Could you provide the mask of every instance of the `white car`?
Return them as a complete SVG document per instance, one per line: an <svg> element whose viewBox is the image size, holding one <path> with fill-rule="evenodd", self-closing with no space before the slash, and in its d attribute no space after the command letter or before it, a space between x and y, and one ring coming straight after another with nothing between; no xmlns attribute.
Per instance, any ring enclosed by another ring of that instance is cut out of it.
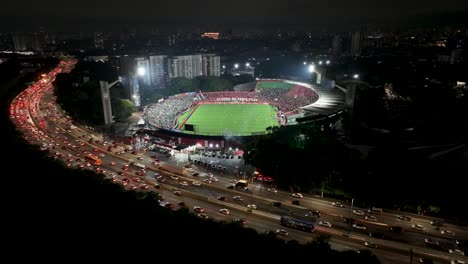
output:
<svg viewBox="0 0 468 264"><path fill-rule="evenodd" d="M282 229L277 229L276 232L276 234L283 236L288 236L288 232L286 230Z"/></svg>
<svg viewBox="0 0 468 264"><path fill-rule="evenodd" d="M360 210L353 210L352 212L357 215L364 215L365 214L364 211Z"/></svg>
<svg viewBox="0 0 468 264"><path fill-rule="evenodd" d="M411 227L414 229L419 230L423 230L424 228L424 226L420 224L413 224Z"/></svg>
<svg viewBox="0 0 468 264"><path fill-rule="evenodd" d="M353 228L364 230L365 230L368 228L362 224L358 223L354 223L356 224L353 224Z"/></svg>
<svg viewBox="0 0 468 264"><path fill-rule="evenodd" d="M193 209L195 212L200 214L204 212L206 210L204 208L199 206L195 206L194 208L193 206Z"/></svg>
<svg viewBox="0 0 468 264"><path fill-rule="evenodd" d="M243 201L243 200L241 196L235 196L234 195L233 200L238 201Z"/></svg>
<svg viewBox="0 0 468 264"><path fill-rule="evenodd" d="M449 249L449 251L448 249L449 253L459 255L464 256L464 252L458 249Z"/></svg>
<svg viewBox="0 0 468 264"><path fill-rule="evenodd" d="M253 210L257 209L257 206L254 204L249 204L248 203L247 208L255 209Z"/></svg>
<svg viewBox="0 0 468 264"><path fill-rule="evenodd" d="M295 198L303 198L303 195L300 193L293 193L291 196Z"/></svg>
<svg viewBox="0 0 468 264"><path fill-rule="evenodd" d="M268 188L267 190L270 192L277 193L277 190L274 188Z"/></svg>
<svg viewBox="0 0 468 264"><path fill-rule="evenodd" d="M365 219L369 221L373 221L376 222L377 220L377 218L376 217L371 215L367 215L366 217L365 215Z"/></svg>
<svg viewBox="0 0 468 264"><path fill-rule="evenodd" d="M330 222L326 221L320 221L319 224L320 226L329 227L330 227L331 229L332 225Z"/></svg>
<svg viewBox="0 0 468 264"><path fill-rule="evenodd" d="M197 186L201 186L201 183L197 181L193 181L192 184L192 185Z"/></svg>
<svg viewBox="0 0 468 264"><path fill-rule="evenodd" d="M174 180L178 180L179 178L179 177L175 175L171 175L170 178Z"/></svg>
<svg viewBox="0 0 468 264"><path fill-rule="evenodd" d="M465 264L465 261L461 260L453 260L449 263L454 264Z"/></svg>
<svg viewBox="0 0 468 264"><path fill-rule="evenodd" d="M180 181L180 185L184 186L188 186L188 183L186 181L182 181L181 183Z"/></svg>
<svg viewBox="0 0 468 264"><path fill-rule="evenodd" d="M223 214L228 215L230 214L230 211L228 209L224 208L220 209L219 208L219 212Z"/></svg>
<svg viewBox="0 0 468 264"><path fill-rule="evenodd" d="M452 231L448 230L442 230L439 232L443 235L455 236L454 235L456 234Z"/></svg>

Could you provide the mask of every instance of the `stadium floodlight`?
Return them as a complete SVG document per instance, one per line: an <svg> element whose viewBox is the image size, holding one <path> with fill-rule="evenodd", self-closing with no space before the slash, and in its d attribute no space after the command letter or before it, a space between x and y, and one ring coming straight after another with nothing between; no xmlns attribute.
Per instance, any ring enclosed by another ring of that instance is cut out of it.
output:
<svg viewBox="0 0 468 264"><path fill-rule="evenodd" d="M145 74L145 68L141 67L140 66L137 70L137 74L140 76L144 76Z"/></svg>
<svg viewBox="0 0 468 264"><path fill-rule="evenodd" d="M224 65L222 65L222 68L225 69L227 67Z"/></svg>
<svg viewBox="0 0 468 264"><path fill-rule="evenodd" d="M232 151L232 147L229 147L229 150Z"/></svg>
<svg viewBox="0 0 468 264"><path fill-rule="evenodd" d="M327 59L326 64L330 64L330 60L328 60Z"/></svg>
<svg viewBox="0 0 468 264"><path fill-rule="evenodd" d="M239 68L239 64L235 63L237 64L234 64L234 68L237 69Z"/></svg>
<svg viewBox="0 0 468 264"><path fill-rule="evenodd" d="M246 67L250 67L250 63L248 61L245 65Z"/></svg>
<svg viewBox="0 0 468 264"><path fill-rule="evenodd" d="M354 79L358 79L359 77L359 75L358 74L354 74L353 77Z"/></svg>
<svg viewBox="0 0 468 264"><path fill-rule="evenodd" d="M310 64L308 69L310 73L316 72L315 71L315 65L311 64L311 66Z"/></svg>
<svg viewBox="0 0 468 264"><path fill-rule="evenodd" d="M219 146L219 144L216 144L216 148L220 147Z"/></svg>
<svg viewBox="0 0 468 264"><path fill-rule="evenodd" d="M212 148L213 146L212 142L211 144L210 142L209 147Z"/></svg>
<svg viewBox="0 0 468 264"><path fill-rule="evenodd" d="M308 63L305 61L304 60L303 65L306 65Z"/></svg>
<svg viewBox="0 0 468 264"><path fill-rule="evenodd" d="M319 61L319 65L322 65L323 62L321 61Z"/></svg>

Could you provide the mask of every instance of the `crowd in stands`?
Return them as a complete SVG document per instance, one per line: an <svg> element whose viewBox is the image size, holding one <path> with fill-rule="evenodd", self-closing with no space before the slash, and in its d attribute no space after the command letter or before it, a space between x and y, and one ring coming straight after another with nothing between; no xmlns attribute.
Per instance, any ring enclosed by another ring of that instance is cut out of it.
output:
<svg viewBox="0 0 468 264"><path fill-rule="evenodd" d="M173 128L175 124L175 120L178 114L190 108L193 103L196 97L192 95L186 95L184 96L179 96L166 99L161 102L153 104L146 109L144 115L147 123L151 125L156 127L169 128Z"/></svg>
<svg viewBox="0 0 468 264"><path fill-rule="evenodd" d="M254 91L231 91L209 92L203 92L188 94L182 94L171 97L160 102L147 107L144 115L147 123L154 127L173 128L176 123L176 117L182 112L187 110L193 105L194 101L207 102L267 102L275 106L287 116L287 113L295 110L299 108L313 103L318 100L318 94L313 90L303 86L297 85L285 86L276 88L271 84L257 87ZM280 123L284 124L287 120L280 116L279 117Z"/></svg>

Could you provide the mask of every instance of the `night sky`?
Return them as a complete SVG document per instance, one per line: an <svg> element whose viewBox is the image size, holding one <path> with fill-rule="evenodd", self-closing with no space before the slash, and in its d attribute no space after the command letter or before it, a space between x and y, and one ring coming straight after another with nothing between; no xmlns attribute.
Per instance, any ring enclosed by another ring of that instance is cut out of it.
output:
<svg viewBox="0 0 468 264"><path fill-rule="evenodd" d="M447 14L454 12L466 12L468 8L468 1L464 0L332 0L236 0L232 1L220 0L131 0L127 1L93 0L67 1L61 0L26 0L22 1L4 1L0 13L1 27L5 29L19 27L27 27L40 25L50 25L58 27L75 27L81 25L90 24L97 28L101 25L145 24L172 25L228 26L243 25L304 25L337 26L353 24L391 23L395 21L412 20L420 18L424 20L432 20L447 19ZM434 15L445 14L443 18Z"/></svg>

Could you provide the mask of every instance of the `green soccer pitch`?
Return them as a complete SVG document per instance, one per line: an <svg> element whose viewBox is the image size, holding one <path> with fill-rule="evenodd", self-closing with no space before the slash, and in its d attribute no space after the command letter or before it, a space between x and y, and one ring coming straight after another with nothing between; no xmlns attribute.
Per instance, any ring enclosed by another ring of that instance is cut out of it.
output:
<svg viewBox="0 0 468 264"><path fill-rule="evenodd" d="M189 110L178 118L178 123L177 127L181 126L180 129L186 133L201 135L225 136L247 136L255 134L264 134L267 127L279 126L276 110L273 106L266 104L200 104L190 116L189 115L193 108ZM189 124L194 125L194 131L186 131L181 124ZM188 117L188 120L184 120Z"/></svg>

